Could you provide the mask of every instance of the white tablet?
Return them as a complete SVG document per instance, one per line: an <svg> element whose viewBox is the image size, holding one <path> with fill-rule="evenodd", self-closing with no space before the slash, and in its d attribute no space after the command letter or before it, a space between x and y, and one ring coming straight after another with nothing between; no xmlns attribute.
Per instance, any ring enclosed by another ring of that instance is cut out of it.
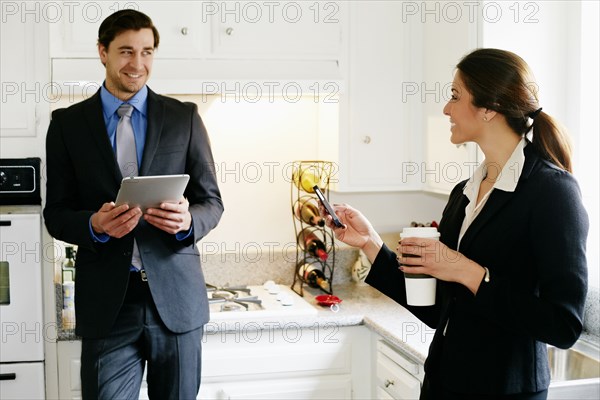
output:
<svg viewBox="0 0 600 400"><path fill-rule="evenodd" d="M118 206L124 204L129 204L130 208L139 207L144 211L148 208L158 208L161 203L166 202L178 203L182 197L190 177L186 174L180 175L164 175L150 176L128 177L123 179L115 203Z"/></svg>

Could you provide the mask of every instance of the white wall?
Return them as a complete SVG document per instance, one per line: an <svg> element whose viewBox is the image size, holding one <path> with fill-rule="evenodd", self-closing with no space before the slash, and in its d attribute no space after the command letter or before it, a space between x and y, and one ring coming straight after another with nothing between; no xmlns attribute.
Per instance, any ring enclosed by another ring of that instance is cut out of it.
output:
<svg viewBox="0 0 600 400"><path fill-rule="evenodd" d="M295 242L294 226L291 210L291 162L298 160L313 160L318 158L319 112L323 112L310 96L294 103L278 98L272 99L265 98L256 103L219 96L177 96L178 99L196 102L210 135L217 169L217 174L225 205L225 212L219 226L200 244L212 252L216 246L227 252L257 245L282 246ZM445 199L422 193L378 193L344 194L331 192L331 202L343 202L351 204L362 210L370 219L376 228L383 232L396 231L413 220L422 221L439 220Z"/></svg>

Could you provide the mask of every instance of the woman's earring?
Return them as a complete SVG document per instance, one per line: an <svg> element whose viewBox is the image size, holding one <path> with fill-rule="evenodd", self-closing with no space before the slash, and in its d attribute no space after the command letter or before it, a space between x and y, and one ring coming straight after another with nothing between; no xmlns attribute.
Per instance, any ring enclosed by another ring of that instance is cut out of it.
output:
<svg viewBox="0 0 600 400"><path fill-rule="evenodd" d="M486 123L488 121L487 116L484 116L483 119Z"/></svg>

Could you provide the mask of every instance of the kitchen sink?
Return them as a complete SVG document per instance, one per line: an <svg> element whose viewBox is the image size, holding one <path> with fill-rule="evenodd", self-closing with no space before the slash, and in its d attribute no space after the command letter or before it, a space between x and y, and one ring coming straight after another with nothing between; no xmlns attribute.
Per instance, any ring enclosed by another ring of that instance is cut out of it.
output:
<svg viewBox="0 0 600 400"><path fill-rule="evenodd" d="M580 339L571 349L561 349L551 346L548 347L548 357L550 366L551 378L551 383L548 396L548 399L562 399L577 400L594 399L596 400L600 398L600 349L596 346Z"/></svg>

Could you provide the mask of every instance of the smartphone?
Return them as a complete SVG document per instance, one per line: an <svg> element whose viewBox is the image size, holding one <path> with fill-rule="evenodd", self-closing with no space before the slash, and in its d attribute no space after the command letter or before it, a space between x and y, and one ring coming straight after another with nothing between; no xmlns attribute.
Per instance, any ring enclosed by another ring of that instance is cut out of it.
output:
<svg viewBox="0 0 600 400"><path fill-rule="evenodd" d="M332 207L325 197L324 195L318 186L319 185L314 185L313 189L320 201L322 203L328 214L332 216L334 225L337 227L343 227L343 225L335 213Z"/></svg>

